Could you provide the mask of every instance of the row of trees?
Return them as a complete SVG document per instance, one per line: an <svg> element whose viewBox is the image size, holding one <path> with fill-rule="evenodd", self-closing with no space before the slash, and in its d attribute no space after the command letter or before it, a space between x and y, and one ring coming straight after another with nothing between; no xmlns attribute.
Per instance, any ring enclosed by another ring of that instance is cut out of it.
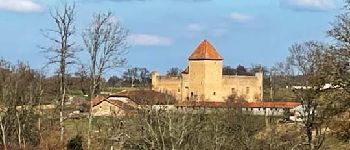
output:
<svg viewBox="0 0 350 150"><path fill-rule="evenodd" d="M222 70L224 76L225 75L253 75L257 72L258 72L262 71L267 72L267 69L264 67L260 65L254 65L249 69L248 69L242 65L239 65L235 68L234 68L231 66L224 66ZM167 76L177 76L181 75L182 70L176 67L171 67L166 73Z"/></svg>
<svg viewBox="0 0 350 150"><path fill-rule="evenodd" d="M127 87L150 87L151 80L151 76L150 71L145 68L135 67L131 68L130 68L123 72L121 76L120 77L116 75L110 77L104 84L109 87L122 87L120 86Z"/></svg>
<svg viewBox="0 0 350 150"><path fill-rule="evenodd" d="M105 84L108 86L125 86L136 87L134 86L141 87L150 87L151 80L151 76L150 71L146 68L136 67L132 67L134 68L130 68L123 72L121 76L119 77L115 75L110 77L106 82ZM254 73L261 71L267 72L265 67L258 66L254 66L250 69L246 69L243 65L238 65L236 69L231 67L232 66L227 66L223 67L223 74L226 75L254 75ZM182 71L182 70L176 67L171 67L166 73L167 76L180 76ZM83 76L79 78L83 79ZM79 72L77 75L79 76Z"/></svg>

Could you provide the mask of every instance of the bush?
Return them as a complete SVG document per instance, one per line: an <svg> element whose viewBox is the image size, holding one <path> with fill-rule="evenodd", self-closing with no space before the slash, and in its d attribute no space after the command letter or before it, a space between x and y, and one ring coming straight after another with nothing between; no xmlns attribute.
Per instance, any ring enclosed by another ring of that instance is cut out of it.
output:
<svg viewBox="0 0 350 150"><path fill-rule="evenodd" d="M76 136L69 140L68 144L67 145L67 150L83 150L82 141L82 136L78 135L76 135Z"/></svg>

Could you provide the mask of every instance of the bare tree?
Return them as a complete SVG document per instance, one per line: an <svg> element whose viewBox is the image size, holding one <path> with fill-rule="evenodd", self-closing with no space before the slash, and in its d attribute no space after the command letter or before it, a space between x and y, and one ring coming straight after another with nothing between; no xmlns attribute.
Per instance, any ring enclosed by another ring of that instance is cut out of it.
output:
<svg viewBox="0 0 350 150"><path fill-rule="evenodd" d="M311 41L300 44L295 44L290 47L290 55L288 58L291 68L296 75L301 76L302 88L299 90L295 90L296 97L302 102L303 107L304 111L303 116L303 127L307 138L306 142L300 145L305 145L309 146L309 149L313 149L314 145L312 132L315 128L316 122L318 121L316 111L318 108L320 92L319 90L322 84L324 84L315 80L319 79L318 73L321 61L321 57L323 50L318 42Z"/></svg>
<svg viewBox="0 0 350 150"><path fill-rule="evenodd" d="M86 82L89 82L88 72L88 68L83 64L81 64L78 69L76 73L75 72L75 76L79 78L79 87L81 91L84 94L82 95L86 95L88 92L89 91L88 86L88 85L91 85Z"/></svg>
<svg viewBox="0 0 350 150"><path fill-rule="evenodd" d="M34 147L38 144L39 138L36 126L37 120L37 116L34 109L37 103L37 100L40 96L40 92L38 86L39 73L34 70L30 69L29 65L23 63L19 63L15 65L10 64L4 60L0 60L0 106L1 110L0 123L1 128L2 142L4 149L8 148L7 145L9 143L13 144L18 142L18 148L26 149L27 148Z"/></svg>
<svg viewBox="0 0 350 150"><path fill-rule="evenodd" d="M237 74L237 70L236 69L231 67L232 66L224 66L222 70L223 71L223 75L236 75Z"/></svg>
<svg viewBox="0 0 350 150"><path fill-rule="evenodd" d="M131 68L127 69L125 72L124 71L122 76L124 80L124 81L128 82L128 85L129 83L131 87L134 87L135 86L135 82L139 80L138 79L140 75L140 69L136 67Z"/></svg>
<svg viewBox="0 0 350 150"><path fill-rule="evenodd" d="M290 47L290 55L287 59L288 63L287 68L292 71L283 71L286 72L293 72L293 75L286 75L291 78L297 76L299 81L302 85L300 89L295 89L294 93L297 99L301 101L303 108L302 116L303 118L303 129L305 137L305 142L300 144L299 146L306 146L310 149L320 149L326 137L327 129L333 116L341 112L346 103L343 100L349 98L348 94L343 88L339 88L342 83L335 83L333 78L337 76L337 71L340 67L339 62L337 62L337 56L334 50L334 47L326 45L322 43L313 41L309 41L301 44L295 44ZM329 87L325 87L325 85L330 85Z"/></svg>
<svg viewBox="0 0 350 150"><path fill-rule="evenodd" d="M168 70L166 75L169 76L179 76L181 73L180 69L176 67L173 67Z"/></svg>
<svg viewBox="0 0 350 150"><path fill-rule="evenodd" d="M113 14L110 12L106 12L108 13L95 14L91 23L87 29L83 33L83 38L86 49L90 56L90 63L89 67L90 71L90 96L92 100L99 92L98 90L101 85L101 81L104 73L109 69L120 67L126 63L126 59L124 56L126 53L126 40L128 32L119 22L115 20ZM88 149L90 148L91 140L91 129L92 115L90 111L89 119L88 144ZM90 108L92 110L92 104Z"/></svg>
<svg viewBox="0 0 350 150"><path fill-rule="evenodd" d="M59 67L58 71L60 80L60 91L59 89L60 97L60 127L61 129L60 140L63 144L64 128L64 114L63 116L64 108L64 103L66 95L66 81L67 69L68 65L73 64L76 57L75 57L77 50L73 48L75 42L71 39L75 32L74 24L75 18L75 5L73 4L71 5L64 2L62 10L59 8L55 8L54 10L50 11L51 17L55 24L55 29L45 30L47 31L42 34L54 44L48 47L43 47L44 51L47 55L48 59L48 64L57 64Z"/></svg>

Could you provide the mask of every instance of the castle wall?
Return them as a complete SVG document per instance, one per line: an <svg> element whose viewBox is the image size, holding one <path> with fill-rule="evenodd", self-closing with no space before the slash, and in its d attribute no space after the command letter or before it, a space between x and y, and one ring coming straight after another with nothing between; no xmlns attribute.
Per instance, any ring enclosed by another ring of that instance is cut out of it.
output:
<svg viewBox="0 0 350 150"><path fill-rule="evenodd" d="M177 77L159 76L152 76L152 83L156 83L154 84L152 84L152 90L153 90L165 93L172 95L177 99L181 99L181 77Z"/></svg>
<svg viewBox="0 0 350 150"><path fill-rule="evenodd" d="M254 76L241 76L227 75L223 75L223 85L221 89L223 93L225 99L230 95L234 93L238 95L236 96L242 97L249 102L260 101L262 97L262 73L258 73Z"/></svg>
<svg viewBox="0 0 350 150"><path fill-rule="evenodd" d="M181 84L181 99L178 100L183 101L189 100L190 96L189 83L189 75L187 74L182 73L181 76L182 77Z"/></svg>
<svg viewBox="0 0 350 150"><path fill-rule="evenodd" d="M247 76L225 75L221 75L223 72L217 71L217 67L221 65L221 62L218 63L210 62L200 64L195 62L191 64L193 73L190 70L189 74L182 74L180 78L180 76L176 77L160 76L156 73L152 75L152 90L158 91L172 95L179 101L197 100L212 101L225 101L228 97L234 93L238 96L243 98L249 102L261 101L262 95L262 73L258 73L254 76Z"/></svg>

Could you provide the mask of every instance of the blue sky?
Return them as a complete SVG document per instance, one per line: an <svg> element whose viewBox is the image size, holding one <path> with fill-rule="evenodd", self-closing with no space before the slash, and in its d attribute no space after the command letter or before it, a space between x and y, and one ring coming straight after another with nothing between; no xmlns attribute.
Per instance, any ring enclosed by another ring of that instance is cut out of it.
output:
<svg viewBox="0 0 350 150"><path fill-rule="evenodd" d="M330 26L336 15L340 13L343 4L343 0L76 0L77 13L76 24L77 33L74 38L81 44L81 36L80 31L84 29L91 19L94 13L112 11L121 22L130 32L129 41L130 47L127 56L129 67L144 67L164 73L168 68L173 67L185 68L187 64L187 58L200 42L204 39L208 39L224 58L224 64L234 66L241 64L249 67L253 64L261 64L265 66L271 66L275 63L284 59L288 54L288 48L292 43L310 40L330 41L324 33ZM40 68L47 62L37 45L49 45L48 41L42 37L40 30L53 28L53 23L49 16L48 9L58 5L60 0L0 0L0 56L13 62L20 60L26 61L35 68ZM109 71L108 75L117 74L123 70ZM83 59L85 54L79 54Z"/></svg>

